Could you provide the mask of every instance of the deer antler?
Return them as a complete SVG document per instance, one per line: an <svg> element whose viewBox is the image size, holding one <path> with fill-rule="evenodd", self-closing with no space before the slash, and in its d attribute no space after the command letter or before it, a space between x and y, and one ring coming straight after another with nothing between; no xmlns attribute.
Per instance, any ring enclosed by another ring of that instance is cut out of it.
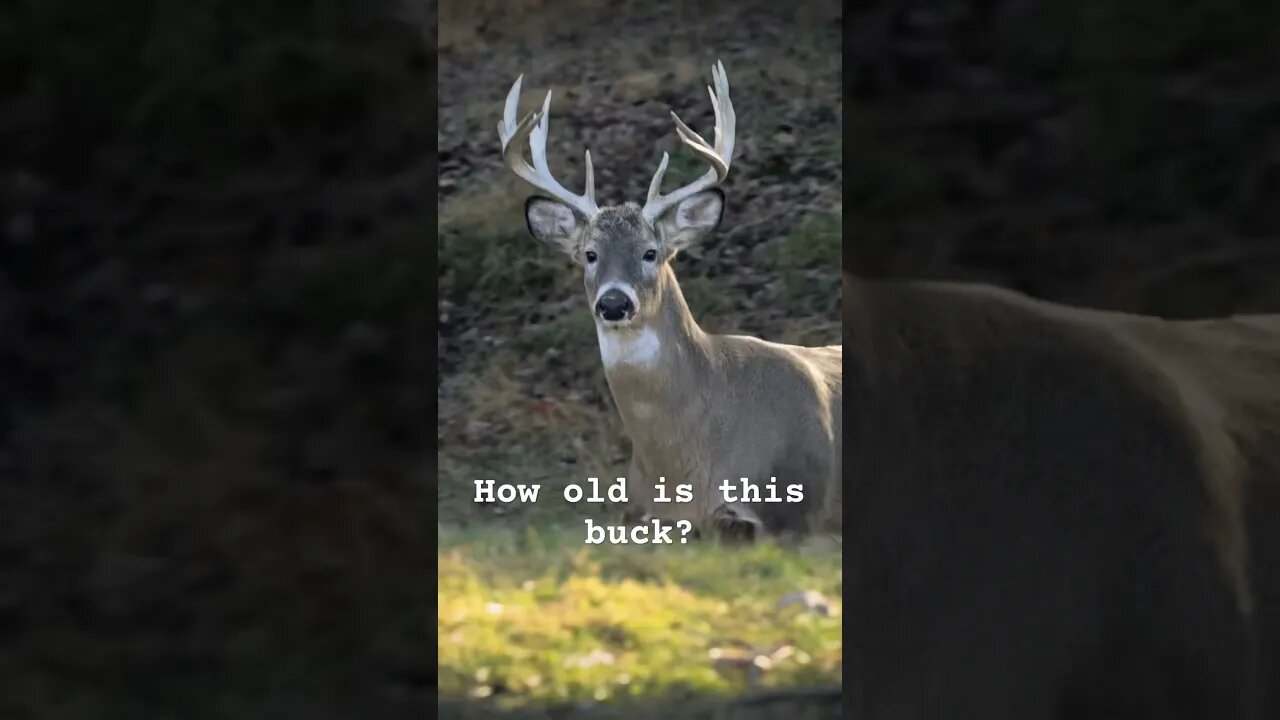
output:
<svg viewBox="0 0 1280 720"><path fill-rule="evenodd" d="M712 70L714 88L708 87L715 115L714 147L694 132L673 112L671 114L683 143L696 154L708 161L712 167L699 179L664 196L659 191L669 160L668 154L664 152L661 162L651 181L647 201L642 211L642 217L651 225L672 206L697 193L722 183L728 175L734 147L736 118L729 95L727 78L722 62L718 61Z"/></svg>
<svg viewBox="0 0 1280 720"><path fill-rule="evenodd" d="M587 219L593 218L599 211L594 196L594 181L593 170L589 149L585 155L586 178L584 195L577 195L567 190L552 175L547 165L546 152L551 92L548 91L541 110L533 112L517 124L516 119L517 108L523 75L519 75L513 85L506 100L503 118L498 124L498 133L502 144L505 163L517 175L537 188L569 205ZM523 157L523 147L527 138L533 161L532 167Z"/></svg>

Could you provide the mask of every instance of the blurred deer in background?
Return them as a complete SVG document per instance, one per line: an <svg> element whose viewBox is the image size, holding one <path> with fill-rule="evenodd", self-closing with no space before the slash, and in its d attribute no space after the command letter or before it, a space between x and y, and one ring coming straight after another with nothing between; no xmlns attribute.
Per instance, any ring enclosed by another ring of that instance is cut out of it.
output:
<svg viewBox="0 0 1280 720"><path fill-rule="evenodd" d="M1278 718L1280 683L1280 315L1180 321L1063 306L980 284L864 281L846 274L843 292L847 387L852 402L847 442L844 607L852 695L862 717L899 719Z"/></svg>
<svg viewBox="0 0 1280 720"><path fill-rule="evenodd" d="M633 447L628 481L650 513L668 522L690 521L697 532L734 536L839 528L841 459L841 346L803 347L768 342L754 337L705 333L691 314L671 264L677 254L719 227L726 199L719 185L726 179L733 157L736 121L723 65L717 62L709 91L715 114L714 144L709 144L671 113L683 144L712 167L700 178L663 196L660 191L669 158L666 152L652 179L646 203L597 206L590 152L586 153L585 193L568 192L549 172L546 153L550 91L539 110L516 122L522 75L512 85L498 129L507 166L548 197L530 197L525 207L528 230L537 241L561 250L582 267L588 307L593 314L607 381ZM724 498L719 485L727 480L736 486L742 477L763 489L759 502ZM691 484L693 501L654 503L654 489L663 478L668 499L676 499L676 485ZM785 498L788 486L800 486L801 502L767 502L770 484L776 497ZM532 165L523 158L526 141L531 149Z"/></svg>

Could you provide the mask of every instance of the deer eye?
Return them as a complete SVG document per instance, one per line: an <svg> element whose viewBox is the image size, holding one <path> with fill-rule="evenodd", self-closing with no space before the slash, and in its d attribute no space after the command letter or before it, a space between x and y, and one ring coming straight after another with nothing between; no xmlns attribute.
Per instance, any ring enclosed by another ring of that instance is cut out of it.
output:
<svg viewBox="0 0 1280 720"><path fill-rule="evenodd" d="M597 260L597 256L596 252L592 251L587 251L585 254L586 261L590 264L594 264Z"/></svg>
<svg viewBox="0 0 1280 720"><path fill-rule="evenodd" d="M643 255L643 259L648 262L652 262L656 260L656 250L652 249L648 249Z"/></svg>

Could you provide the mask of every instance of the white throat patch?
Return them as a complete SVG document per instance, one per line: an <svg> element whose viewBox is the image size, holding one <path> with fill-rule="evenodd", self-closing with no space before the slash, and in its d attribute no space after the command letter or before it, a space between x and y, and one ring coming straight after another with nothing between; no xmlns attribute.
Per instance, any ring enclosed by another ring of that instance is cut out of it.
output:
<svg viewBox="0 0 1280 720"><path fill-rule="evenodd" d="M637 330L622 328L611 328L601 327L598 323L597 330L602 361L606 367L618 365L650 366L655 365L660 355L661 345L657 332L647 327Z"/></svg>

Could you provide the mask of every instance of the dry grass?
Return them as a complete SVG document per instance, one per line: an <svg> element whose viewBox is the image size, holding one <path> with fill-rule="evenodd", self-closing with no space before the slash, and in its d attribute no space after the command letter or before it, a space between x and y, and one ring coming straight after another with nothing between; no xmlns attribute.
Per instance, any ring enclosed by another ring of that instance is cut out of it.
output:
<svg viewBox="0 0 1280 720"><path fill-rule="evenodd" d="M482 173L473 178L463 193L447 198L439 208L439 230L442 234L493 237L501 235L513 235L524 231L522 223L525 192L519 181L506 170L502 172ZM442 249L440 254L449 254Z"/></svg>

